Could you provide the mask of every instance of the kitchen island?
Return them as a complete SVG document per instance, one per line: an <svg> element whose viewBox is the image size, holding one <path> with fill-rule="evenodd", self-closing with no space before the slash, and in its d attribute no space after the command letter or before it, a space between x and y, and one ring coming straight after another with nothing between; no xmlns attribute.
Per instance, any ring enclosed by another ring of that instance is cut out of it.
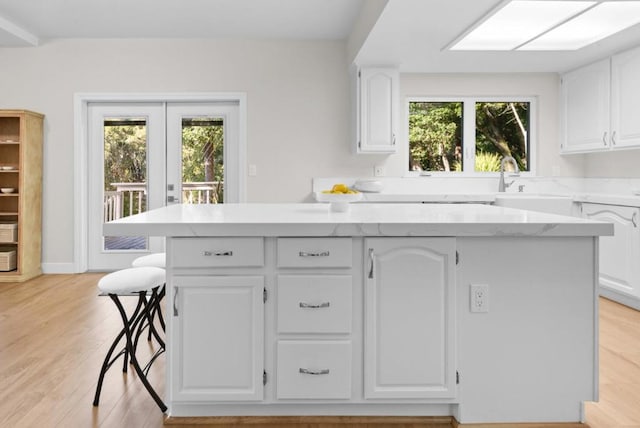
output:
<svg viewBox="0 0 640 428"><path fill-rule="evenodd" d="M583 401L598 400L597 237L614 232L610 224L576 218L483 205L399 204L353 204L347 213L332 213L326 204L226 204L222 205L174 205L108 223L103 227L106 235L167 236L167 379L165 396L170 416L357 415L452 416L460 423L577 422L583 420Z"/></svg>

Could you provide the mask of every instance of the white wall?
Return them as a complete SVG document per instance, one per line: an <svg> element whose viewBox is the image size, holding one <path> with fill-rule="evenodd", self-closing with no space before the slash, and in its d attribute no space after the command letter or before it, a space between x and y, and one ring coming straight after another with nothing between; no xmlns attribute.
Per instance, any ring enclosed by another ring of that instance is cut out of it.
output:
<svg viewBox="0 0 640 428"><path fill-rule="evenodd" d="M264 201L283 202L304 200L310 194L312 177L339 175L370 175L372 161L351 155L349 140L349 115L350 109L348 72L345 42L326 42L168 39L140 40L53 40L34 48L0 48L0 108L30 109L45 114L43 229L43 262L49 269L64 270L73 262L73 177L73 94L79 92L246 92L248 108L248 162L257 165L257 177L248 177L247 199L252 202Z"/></svg>
<svg viewBox="0 0 640 428"><path fill-rule="evenodd" d="M407 123L405 102L407 97L424 96L536 96L538 101L538 123L537 130L538 140L537 163L537 176L568 176L579 177L583 175L583 159L581 155L566 157L559 156L559 113L558 108L559 96L559 76L553 73L517 74L401 74L400 91L401 106L400 113L400 141L407 141L406 128ZM388 157L385 161L386 174L394 176L402 175L407 171L408 155L408 147L401 146L399 153Z"/></svg>
<svg viewBox="0 0 640 428"><path fill-rule="evenodd" d="M585 155L585 176L591 178L640 178L640 149L632 149L613 152L597 153L592 153Z"/></svg>
<svg viewBox="0 0 640 428"><path fill-rule="evenodd" d="M0 108L31 109L45 114L45 143L43 225L43 262L50 267L61 266L61 270L73 262L73 181L73 94L80 92L246 92L248 103L248 162L257 165L257 177L247 177L247 195L250 202L290 202L308 200L312 177L354 177L371 176L375 164L385 163L387 176L403 176L406 170L407 149L393 156L352 155L349 77L345 42L226 40L138 39L88 40L53 40L34 48L0 48ZM425 95L534 95L538 97L539 175L583 176L583 155L564 157L558 156L558 77L554 74L456 74L452 75L406 74L401 76L401 97ZM404 107L402 109L400 142L405 131ZM620 162L626 161L624 154L619 154ZM604 172L613 172L615 166Z"/></svg>

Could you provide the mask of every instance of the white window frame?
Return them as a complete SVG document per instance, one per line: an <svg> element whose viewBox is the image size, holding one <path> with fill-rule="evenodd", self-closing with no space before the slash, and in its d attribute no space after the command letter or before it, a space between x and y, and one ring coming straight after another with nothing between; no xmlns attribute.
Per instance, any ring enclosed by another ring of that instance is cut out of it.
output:
<svg viewBox="0 0 640 428"><path fill-rule="evenodd" d="M425 96L417 96L407 97L405 103L405 118L404 122L406 141L406 156L404 164L407 169L406 177L418 177L422 175L448 177L498 177L500 172L475 172L475 140L476 128L475 103L480 102L528 102L530 106L529 135L529 171L519 172L520 177L536 177L537 129L537 96L511 96L493 96L489 97L483 96L466 96L462 97L456 96L447 97L437 96L433 97ZM410 150L409 145L409 105L412 102L463 102L463 166L472 165L471 170L464 170L460 172L448 171L412 171L408 170Z"/></svg>

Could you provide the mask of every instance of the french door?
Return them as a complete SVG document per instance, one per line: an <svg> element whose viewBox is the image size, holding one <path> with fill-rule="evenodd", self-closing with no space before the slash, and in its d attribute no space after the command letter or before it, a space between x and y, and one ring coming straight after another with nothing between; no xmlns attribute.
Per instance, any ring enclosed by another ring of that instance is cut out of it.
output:
<svg viewBox="0 0 640 428"><path fill-rule="evenodd" d="M103 236L102 227L105 222L132 215L173 203L210 203L239 202L239 175L236 170L239 163L238 141L239 135L238 104L233 102L215 103L174 103L160 102L138 103L125 102L119 103L89 103L87 111L88 128L88 210L87 261L89 270L112 270L128 267L133 259L145 254L164 251L164 239L160 237L121 237Z"/></svg>

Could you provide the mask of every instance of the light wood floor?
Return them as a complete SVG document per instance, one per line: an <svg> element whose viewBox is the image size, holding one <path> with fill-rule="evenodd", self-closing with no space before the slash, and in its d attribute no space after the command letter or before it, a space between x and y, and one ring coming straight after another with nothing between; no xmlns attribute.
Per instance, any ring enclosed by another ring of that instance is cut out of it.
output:
<svg viewBox="0 0 640 428"><path fill-rule="evenodd" d="M114 427L157 428L163 426L163 415L132 372L124 378L117 365L107 373L99 408L93 408L92 401L100 365L113 337L119 330L120 320L110 299L97 296L96 284L102 273L76 275L46 275L21 284L0 284L0 427ZM600 402L587 404L587 421L592 428L640 428L640 313L601 298L600 327ZM151 369L150 380L161 394L164 387L164 360L162 356ZM297 428L327 428L347 425L335 424L298 424ZM427 423L395 425L395 427L411 428L443 426ZM384 420L356 425L360 428L385 426ZM143 352L151 351L145 341L141 347ZM191 425L170 425L185 428ZM274 427L279 425L260 425Z"/></svg>

